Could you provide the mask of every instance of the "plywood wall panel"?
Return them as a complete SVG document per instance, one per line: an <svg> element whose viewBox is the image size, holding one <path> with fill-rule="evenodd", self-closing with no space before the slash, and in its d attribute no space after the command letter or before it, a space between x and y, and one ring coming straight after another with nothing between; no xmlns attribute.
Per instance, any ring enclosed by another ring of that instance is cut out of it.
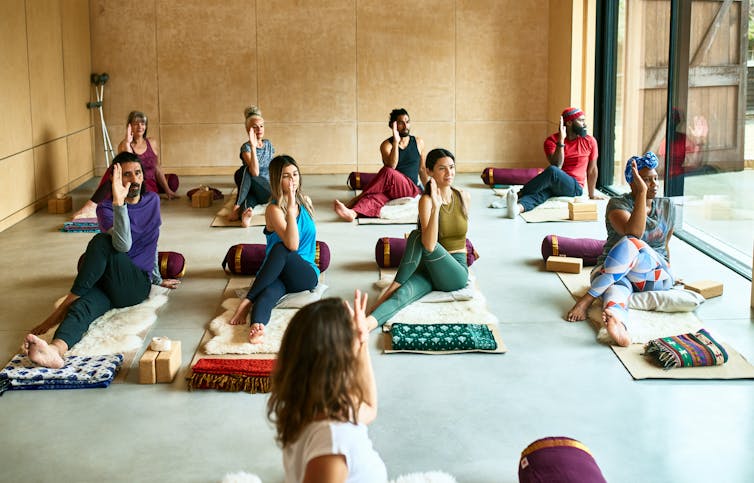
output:
<svg viewBox="0 0 754 483"><path fill-rule="evenodd" d="M65 138L61 138L38 146L33 149L34 157L34 175L36 199L42 199L59 190L67 191L68 175L67 143Z"/></svg>
<svg viewBox="0 0 754 483"><path fill-rule="evenodd" d="M160 160L164 171L168 172L173 168L182 167L240 166L239 148L248 138L244 136L244 127L240 124L193 124L189 125L163 125L161 131L163 137L161 145L165 147L160 153Z"/></svg>
<svg viewBox="0 0 754 483"><path fill-rule="evenodd" d="M145 0L134 3L128 3L110 0L90 0L90 26L92 34L92 51L91 60L93 72L110 74L110 79L105 86L104 107L106 123L112 126L125 126L128 113L133 110L141 110L149 116L151 135L158 135L159 127L157 67L155 24L156 24L154 0ZM123 138L121 127L117 136L112 138L115 145Z"/></svg>
<svg viewBox="0 0 754 483"><path fill-rule="evenodd" d="M208 8L206 0L189 0L178 2L170 0L159 0L157 4L157 28L158 62L160 89L160 119L165 123L230 123L243 121L242 113L244 106L257 103L256 72L256 24L254 2L243 0L224 1L221 8Z"/></svg>
<svg viewBox="0 0 754 483"><path fill-rule="evenodd" d="M89 5L88 0L66 0L64 6L61 10L62 16L62 38L64 79L66 114L66 125L69 132L81 130L91 125L91 115L86 103L92 100L90 95L91 53L89 21Z"/></svg>
<svg viewBox="0 0 754 483"><path fill-rule="evenodd" d="M466 170L460 164L475 168L482 168L486 166L509 167L547 167L547 162L543 149L543 143L546 136L550 134L547 130L547 122L459 122L456 126L456 137L457 147L456 156L459 161L459 170Z"/></svg>
<svg viewBox="0 0 754 483"><path fill-rule="evenodd" d="M453 2L441 0L421 0L410 2L391 0L379 2L359 2L357 14L358 76L358 116L361 122L379 121L393 108L411 105L410 113L413 120L450 121L455 119L455 103L456 22Z"/></svg>
<svg viewBox="0 0 754 483"><path fill-rule="evenodd" d="M0 119L0 159L22 150L30 148L32 144L31 127L31 109L29 91L29 77L27 49L25 9L24 0L9 0L0 2L0 66L0 104L3 108L4 112Z"/></svg>
<svg viewBox="0 0 754 483"><path fill-rule="evenodd" d="M4 159L0 161L0 206L0 219L3 219L29 205L35 201L34 162L33 151L30 149Z"/></svg>
<svg viewBox="0 0 754 483"><path fill-rule="evenodd" d="M29 76L32 116L32 136L34 145L64 136L67 130L66 124L61 25L61 10L58 0L35 0L26 3L28 51L29 61Z"/></svg>
<svg viewBox="0 0 754 483"><path fill-rule="evenodd" d="M356 163L356 123L286 123L270 127L272 133L274 129L274 137L270 134L273 143L276 149L276 154L287 154L293 157L299 163L302 173L347 173L355 169Z"/></svg>
<svg viewBox="0 0 754 483"><path fill-rule="evenodd" d="M528 1L524 3L514 0L462 0L457 3L458 33L456 73L457 103L457 120L462 121L524 120L538 120L546 116L547 97L548 31L547 0Z"/></svg>
<svg viewBox="0 0 754 483"><path fill-rule="evenodd" d="M92 144L93 128L89 128L78 132L67 137L68 180L69 182L79 178L93 171Z"/></svg>
<svg viewBox="0 0 754 483"><path fill-rule="evenodd" d="M259 103L268 121L285 122L325 122L352 121L356 115L356 30L354 1L330 0L315 2L303 2L295 0L283 0L274 2L257 2L258 28L257 44L259 61Z"/></svg>

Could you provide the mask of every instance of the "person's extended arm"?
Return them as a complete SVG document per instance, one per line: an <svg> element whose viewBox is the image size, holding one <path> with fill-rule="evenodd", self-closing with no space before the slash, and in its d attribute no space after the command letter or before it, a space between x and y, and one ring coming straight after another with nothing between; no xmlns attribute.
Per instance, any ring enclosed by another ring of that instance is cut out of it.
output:
<svg viewBox="0 0 754 483"><path fill-rule="evenodd" d="M359 361L359 367L360 371L358 375L359 380L364 393L358 412L358 422L362 424L369 424L376 419L378 406L377 389L368 344L369 329L365 314L367 306L368 297L367 293L356 290L354 294L354 306L352 311L348 306L351 313L352 319L355 326L358 339L357 357Z"/></svg>
<svg viewBox="0 0 754 483"><path fill-rule="evenodd" d="M420 138L416 138L417 143L417 147L419 151L420 155L420 163L418 173L419 178L422 184L422 185L426 186L429 178L428 174L426 172L426 164L425 166L426 154L424 148L424 141Z"/></svg>
<svg viewBox="0 0 754 483"><path fill-rule="evenodd" d="M597 196L595 191L597 182L598 174L597 160L595 159L589 161L587 168L587 184L588 194L590 199L597 199L602 197Z"/></svg>
<svg viewBox="0 0 754 483"><path fill-rule="evenodd" d="M399 148L400 136L397 129L397 123L395 120L391 125L393 134L391 138L383 142L380 147L382 157L383 165L387 167L394 168L397 166L399 157Z"/></svg>
<svg viewBox="0 0 754 483"><path fill-rule="evenodd" d="M439 214L442 201L441 197L434 181L430 179L427 183L427 191L428 195L423 195L419 201L419 212L422 246L428 251L434 251L437 243L439 230Z"/></svg>
<svg viewBox="0 0 754 483"><path fill-rule="evenodd" d="M117 205L113 204L113 225L110 231L112 238L113 247L118 251L126 253L131 249L132 243L132 236L130 226L130 220L127 208L125 205Z"/></svg>
<svg viewBox="0 0 754 483"><path fill-rule="evenodd" d="M311 459L307 464L303 480L303 483L346 483L348 476L348 468L346 462L345 456L341 454L332 454L328 455L324 455Z"/></svg>
<svg viewBox="0 0 754 483"><path fill-rule="evenodd" d="M559 131L555 149L553 153L548 156L548 162L553 166L560 168L562 168L564 160L564 156L566 133L566 129L561 115L559 122Z"/></svg>

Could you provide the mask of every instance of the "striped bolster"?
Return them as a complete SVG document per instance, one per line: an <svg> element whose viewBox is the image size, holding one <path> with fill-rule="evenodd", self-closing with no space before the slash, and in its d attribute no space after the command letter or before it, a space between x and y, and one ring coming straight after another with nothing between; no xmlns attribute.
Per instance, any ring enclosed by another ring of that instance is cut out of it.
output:
<svg viewBox="0 0 754 483"><path fill-rule="evenodd" d="M389 267L390 265L390 247L389 238L385 237L384 239L383 237L383 260L384 266Z"/></svg>

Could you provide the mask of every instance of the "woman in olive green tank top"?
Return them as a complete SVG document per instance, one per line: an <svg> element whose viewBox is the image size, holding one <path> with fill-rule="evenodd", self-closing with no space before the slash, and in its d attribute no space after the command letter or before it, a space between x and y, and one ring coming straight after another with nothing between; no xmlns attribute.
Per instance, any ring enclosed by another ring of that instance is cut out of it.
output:
<svg viewBox="0 0 754 483"><path fill-rule="evenodd" d="M451 152L438 148L427 153L425 165L430 178L419 201L419 227L408 236L405 252L394 280L376 303L367 319L370 330L382 325L401 309L432 291L453 291L465 287L468 281L468 273L466 247L466 235L468 224L468 194L453 187L455 172L455 159Z"/></svg>

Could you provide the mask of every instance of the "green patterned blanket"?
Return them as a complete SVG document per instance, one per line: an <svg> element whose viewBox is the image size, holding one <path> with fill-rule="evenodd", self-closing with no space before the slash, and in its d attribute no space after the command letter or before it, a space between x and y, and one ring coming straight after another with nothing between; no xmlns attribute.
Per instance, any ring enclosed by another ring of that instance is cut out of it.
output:
<svg viewBox="0 0 754 483"><path fill-rule="evenodd" d="M489 327L483 324L408 324L396 323L391 326L390 333L392 344L392 350L440 352L479 350L497 350L497 345L494 336Z"/></svg>

